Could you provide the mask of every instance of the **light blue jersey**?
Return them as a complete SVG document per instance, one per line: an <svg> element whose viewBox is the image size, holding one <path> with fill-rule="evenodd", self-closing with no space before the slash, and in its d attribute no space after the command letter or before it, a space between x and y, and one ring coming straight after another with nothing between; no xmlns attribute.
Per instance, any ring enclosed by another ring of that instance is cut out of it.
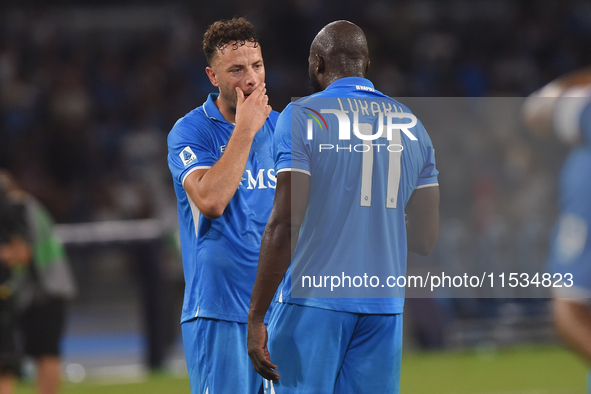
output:
<svg viewBox="0 0 591 394"><path fill-rule="evenodd" d="M279 117L275 135L276 173L287 171L303 172L311 176L308 206L299 234L299 239L288 272L280 287L279 301L288 303L346 312L378 314L394 314L403 312L404 288L388 286L388 277L406 276L407 241L404 209L413 191L418 188L438 185L432 142L424 128L407 107L375 90L371 82L365 78L350 77L338 80L323 91L290 104Z"/></svg>
<svg viewBox="0 0 591 394"><path fill-rule="evenodd" d="M559 209L560 215L553 231L548 261L549 268L553 285L552 289L554 297L577 299L591 307L591 102L581 112L579 121L582 143L572 150L565 161L560 174L558 191ZM587 391L591 394L591 371L587 376Z"/></svg>
<svg viewBox="0 0 591 394"><path fill-rule="evenodd" d="M554 228L548 262L552 275L561 274L563 279L562 287L552 287L555 297L575 298L591 300L591 102L581 111L579 120L582 142L570 152L564 164L560 174L558 192L560 216ZM568 280L572 274L572 283Z"/></svg>
<svg viewBox="0 0 591 394"><path fill-rule="evenodd" d="M178 212L185 282L185 291L181 323L199 317L246 323L252 289L256 274L261 238L271 211L276 184L273 156L273 135L278 113L272 112L262 128L255 136L240 185L221 217L211 220L200 214L197 208L187 195L183 185L186 178L194 170L211 168L222 155L235 125L226 121L214 103L218 94L210 94L206 102L183 117L175 124L168 137L168 164L173 177L178 204Z"/></svg>
<svg viewBox="0 0 591 394"><path fill-rule="evenodd" d="M559 281L557 274L562 275L562 287L553 287L554 296L560 297L586 299L591 300L591 145L583 144L574 149L566 159L561 172L559 184L559 205L560 215L554 231L549 256L549 262L551 273L555 276L551 282Z"/></svg>

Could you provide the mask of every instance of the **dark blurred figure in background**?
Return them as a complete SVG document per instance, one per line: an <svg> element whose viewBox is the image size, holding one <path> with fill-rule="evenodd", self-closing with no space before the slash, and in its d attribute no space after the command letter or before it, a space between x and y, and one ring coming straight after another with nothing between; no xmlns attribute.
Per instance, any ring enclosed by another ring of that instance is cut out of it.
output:
<svg viewBox="0 0 591 394"><path fill-rule="evenodd" d="M6 171L0 170L0 194L4 194L6 201L20 211L20 223L16 227L18 231L11 230L6 242L0 246L0 258L11 270L12 281L16 282L14 304L18 319L18 326L22 335L24 353L35 358L37 369L37 386L39 394L54 394L58 392L61 374L60 359L60 341L63 334L67 301L73 298L76 292L76 287L69 268L64 248L52 231L53 221L49 213L34 197L20 189L10 174Z"/></svg>
<svg viewBox="0 0 591 394"><path fill-rule="evenodd" d="M20 370L20 356L16 343L16 317L14 305L14 292L16 285L9 261L30 259L30 249L22 247L25 235L24 217L22 207L8 199L7 192L0 187L0 394L13 394L15 379Z"/></svg>
<svg viewBox="0 0 591 394"><path fill-rule="evenodd" d="M571 150L562 168L558 185L559 216L553 232L548 260L552 283L558 282L562 279L561 287L553 286L552 312L556 331L567 344L587 361L591 364L591 112L591 68L586 68L566 75L550 83L530 96L525 103L524 110L526 121L532 130L547 135L552 132L562 141L571 146ZM591 373L588 378L588 389L591 393Z"/></svg>

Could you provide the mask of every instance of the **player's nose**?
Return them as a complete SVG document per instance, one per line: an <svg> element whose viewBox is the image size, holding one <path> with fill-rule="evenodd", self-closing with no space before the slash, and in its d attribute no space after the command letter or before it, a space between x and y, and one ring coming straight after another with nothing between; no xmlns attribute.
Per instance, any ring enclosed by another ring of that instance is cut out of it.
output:
<svg viewBox="0 0 591 394"><path fill-rule="evenodd" d="M248 86L257 87L260 82L258 76L252 68L248 68L245 73L244 78L245 84Z"/></svg>

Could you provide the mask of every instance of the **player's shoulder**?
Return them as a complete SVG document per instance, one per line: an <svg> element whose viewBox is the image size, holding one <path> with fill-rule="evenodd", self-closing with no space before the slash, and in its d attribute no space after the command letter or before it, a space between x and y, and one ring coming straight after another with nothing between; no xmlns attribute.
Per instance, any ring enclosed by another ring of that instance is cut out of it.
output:
<svg viewBox="0 0 591 394"><path fill-rule="evenodd" d="M333 97L339 97L337 93L337 96L333 91L321 90L323 91L316 92L310 95L302 97L296 100L289 103L288 107L297 108L304 108L311 105L317 104L320 100L328 98Z"/></svg>
<svg viewBox="0 0 591 394"><path fill-rule="evenodd" d="M389 111L394 112L413 113L411 109L407 105L393 97L387 95L380 91L376 89L374 91L368 92L364 92L364 95L372 98L380 100L386 107Z"/></svg>
<svg viewBox="0 0 591 394"><path fill-rule="evenodd" d="M295 102L291 102L287 104L287 105L278 115L276 122L279 125L285 118L289 119L291 115L293 106L297 103Z"/></svg>
<svg viewBox="0 0 591 394"><path fill-rule="evenodd" d="M207 116L203 106L199 106L189 112L179 119L177 121L173 127L171 131L182 131L188 129L202 127L212 120Z"/></svg>
<svg viewBox="0 0 591 394"><path fill-rule="evenodd" d="M168 135L168 139L169 143L177 139L189 138L196 133L207 131L209 129L208 124L212 121L205 113L203 106L198 106L176 121Z"/></svg>
<svg viewBox="0 0 591 394"><path fill-rule="evenodd" d="M306 96L302 97L288 104L282 113L282 116L286 116L293 117L293 119L297 119L309 116L310 112L316 113L322 109L327 109L331 108L335 109L339 109L338 101L343 97L334 94L325 90Z"/></svg>
<svg viewBox="0 0 591 394"><path fill-rule="evenodd" d="M287 138L288 135L291 135L291 109L293 104L291 101L281 112L277 117L275 124L274 137L276 141L280 140L283 138Z"/></svg>
<svg viewBox="0 0 591 394"><path fill-rule="evenodd" d="M395 99L391 97L386 96L384 100L387 102L389 102L398 109L398 111L406 113L413 113L411 109L406 105Z"/></svg>
<svg viewBox="0 0 591 394"><path fill-rule="evenodd" d="M278 111L272 110L268 117L267 122L269 122L272 126L274 128L280 115L280 114Z"/></svg>

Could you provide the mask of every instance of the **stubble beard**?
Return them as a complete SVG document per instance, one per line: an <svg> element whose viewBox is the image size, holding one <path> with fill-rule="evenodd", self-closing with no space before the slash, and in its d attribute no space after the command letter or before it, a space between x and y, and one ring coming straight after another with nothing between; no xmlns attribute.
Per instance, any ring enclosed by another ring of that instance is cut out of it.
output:
<svg viewBox="0 0 591 394"><path fill-rule="evenodd" d="M227 109L235 115L236 114L237 102L237 94L234 90L234 92L227 92L224 90L220 90L220 94L219 96L225 104Z"/></svg>

